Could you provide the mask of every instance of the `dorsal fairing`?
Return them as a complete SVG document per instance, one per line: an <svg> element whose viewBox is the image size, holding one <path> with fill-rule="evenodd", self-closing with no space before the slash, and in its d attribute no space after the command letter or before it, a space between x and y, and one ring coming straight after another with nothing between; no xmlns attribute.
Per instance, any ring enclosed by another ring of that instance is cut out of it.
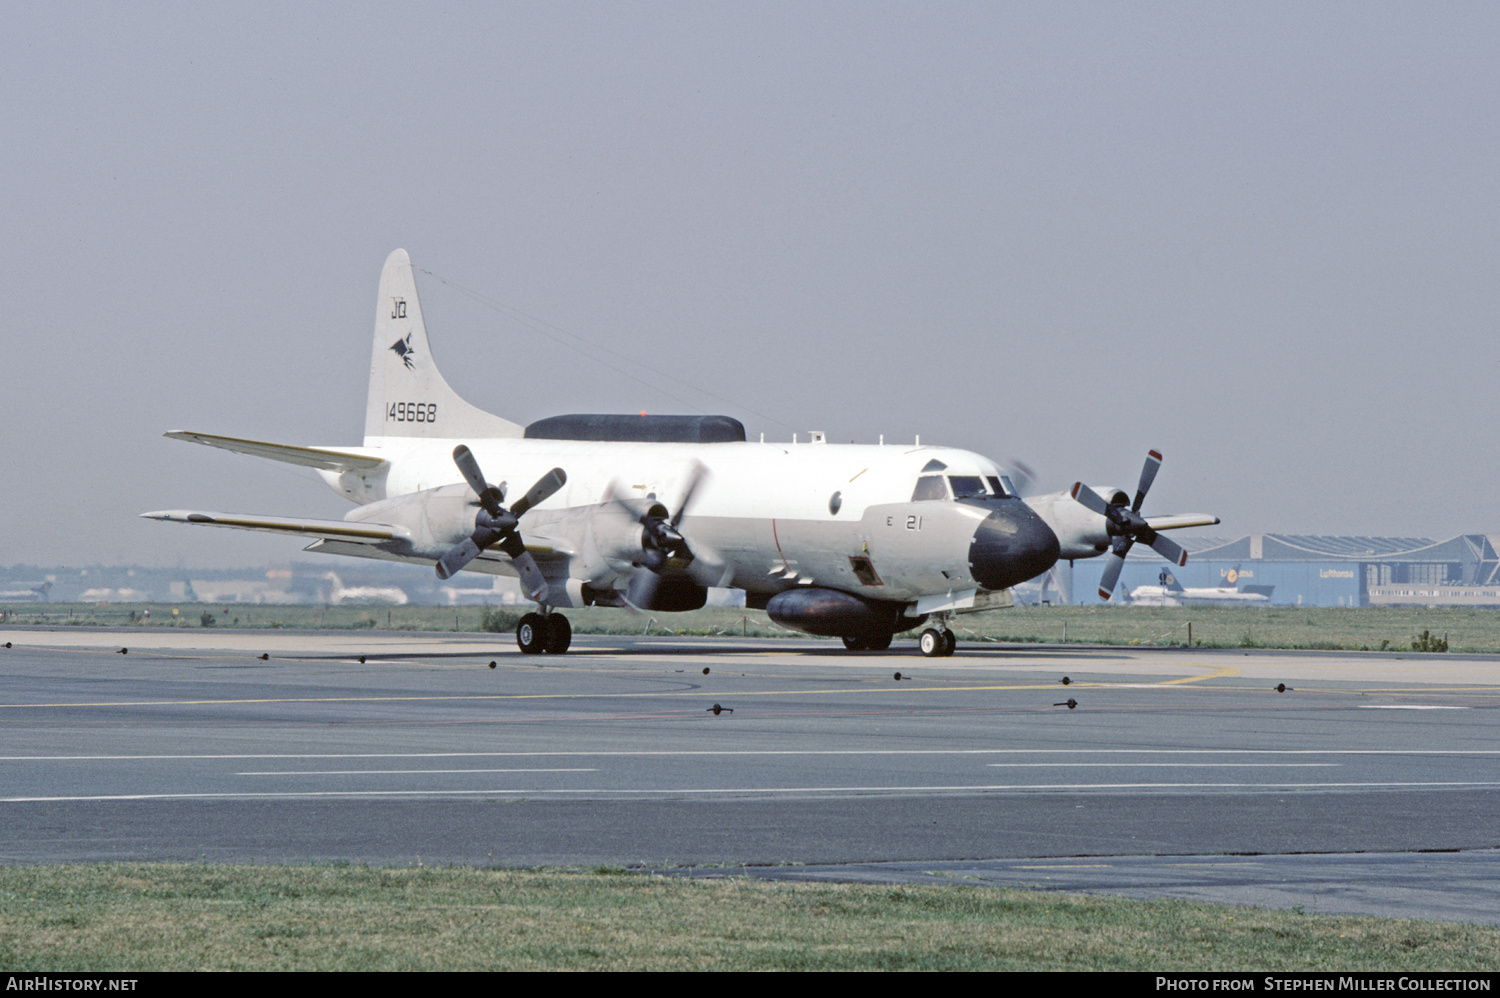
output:
<svg viewBox="0 0 1500 998"><path fill-rule="evenodd" d="M419 303L413 269L406 251L397 249L388 256L380 278L370 372L364 445L378 447L383 438L424 438L477 439L521 436L524 428L472 406L455 393L440 373L433 359Z"/></svg>

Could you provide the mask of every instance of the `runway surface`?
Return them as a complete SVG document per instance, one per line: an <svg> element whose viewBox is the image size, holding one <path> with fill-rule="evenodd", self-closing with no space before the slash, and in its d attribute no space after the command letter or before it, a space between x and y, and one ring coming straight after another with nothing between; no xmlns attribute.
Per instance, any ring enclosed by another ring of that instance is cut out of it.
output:
<svg viewBox="0 0 1500 998"><path fill-rule="evenodd" d="M0 811L0 863L162 859L267 862L346 860L384 864L619 865L784 877L987 883L1500 923L1499 657L961 645L953 659L923 659L906 650L854 655L829 641L579 637L567 656L521 656L507 635L244 632L185 629L0 630L0 637Z"/></svg>

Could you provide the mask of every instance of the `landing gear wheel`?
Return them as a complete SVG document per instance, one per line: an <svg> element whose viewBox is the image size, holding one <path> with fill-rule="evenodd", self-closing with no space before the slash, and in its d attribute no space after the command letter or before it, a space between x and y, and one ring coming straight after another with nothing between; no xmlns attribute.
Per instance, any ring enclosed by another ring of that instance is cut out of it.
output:
<svg viewBox="0 0 1500 998"><path fill-rule="evenodd" d="M566 652L571 642L571 626L566 617L560 614L554 613L544 618L546 637L544 651L550 654L562 654Z"/></svg>
<svg viewBox="0 0 1500 998"><path fill-rule="evenodd" d="M945 657L953 655L956 647L956 634L950 630L943 631L943 650L940 654Z"/></svg>
<svg viewBox="0 0 1500 998"><path fill-rule="evenodd" d="M918 641L919 650L924 657L942 657L946 642L941 631L929 628L921 632Z"/></svg>
<svg viewBox="0 0 1500 998"><path fill-rule="evenodd" d="M545 620L540 614L528 613L522 617L517 626L516 636L518 645L521 651L526 654L538 654L542 652L547 628Z"/></svg>
<svg viewBox="0 0 1500 998"><path fill-rule="evenodd" d="M863 636L846 636L842 638L845 648L850 651L863 651L869 649L869 643Z"/></svg>
<svg viewBox="0 0 1500 998"><path fill-rule="evenodd" d="M867 638L865 644L867 649L873 651L883 651L889 648L893 639L893 635L889 634L884 634L879 636Z"/></svg>

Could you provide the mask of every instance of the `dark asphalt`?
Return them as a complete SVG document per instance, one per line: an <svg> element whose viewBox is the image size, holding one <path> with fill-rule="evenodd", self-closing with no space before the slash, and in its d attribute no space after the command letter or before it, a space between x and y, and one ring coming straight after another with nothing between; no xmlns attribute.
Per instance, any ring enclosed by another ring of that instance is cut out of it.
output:
<svg viewBox="0 0 1500 998"><path fill-rule="evenodd" d="M829 654L827 643L580 640L576 655L541 660L469 645L405 655L391 638L355 653L318 648L261 661L227 639L222 649L133 651L128 657L17 645L0 659L0 862L35 863L163 859L225 861L754 868L755 875L995 883L1499 923L1500 845L1500 740L1495 731L1500 665L1479 661L1462 684L1365 675L1355 661L1257 656L1253 670L1234 655L964 648L951 660ZM1278 695L1264 677L1281 668L1296 692ZM716 701L736 713L709 714Z"/></svg>

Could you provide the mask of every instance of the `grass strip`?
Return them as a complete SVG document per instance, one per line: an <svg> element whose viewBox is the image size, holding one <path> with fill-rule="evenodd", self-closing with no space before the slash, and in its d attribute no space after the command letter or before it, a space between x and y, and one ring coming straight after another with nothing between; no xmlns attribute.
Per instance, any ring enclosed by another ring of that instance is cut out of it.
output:
<svg viewBox="0 0 1500 998"><path fill-rule="evenodd" d="M1244 607L1022 606L956 617L959 640L1010 643L1079 643L1125 646L1186 646L1190 623L1194 647L1377 651L1411 654L1432 653L1436 640L1445 639L1450 653L1500 653L1500 610L1469 607L1422 608ZM17 604L0 607L0 625L156 628L165 627L312 630L378 630L444 632L478 632L495 627L498 641L510 641L519 612L513 609L420 607L92 604ZM566 610L575 633L809 638L772 624L763 612L733 608L708 608L688 613L635 616L618 609L591 607ZM1425 632L1430 638L1425 651L1412 648Z"/></svg>
<svg viewBox="0 0 1500 998"><path fill-rule="evenodd" d="M1459 924L1352 917L966 886L916 887L647 876L606 868L593 871L511 871L462 868L176 864L105 864L0 868L0 970L19 971L346 970L1251 970L1490 971L1500 962L1500 929Z"/></svg>

